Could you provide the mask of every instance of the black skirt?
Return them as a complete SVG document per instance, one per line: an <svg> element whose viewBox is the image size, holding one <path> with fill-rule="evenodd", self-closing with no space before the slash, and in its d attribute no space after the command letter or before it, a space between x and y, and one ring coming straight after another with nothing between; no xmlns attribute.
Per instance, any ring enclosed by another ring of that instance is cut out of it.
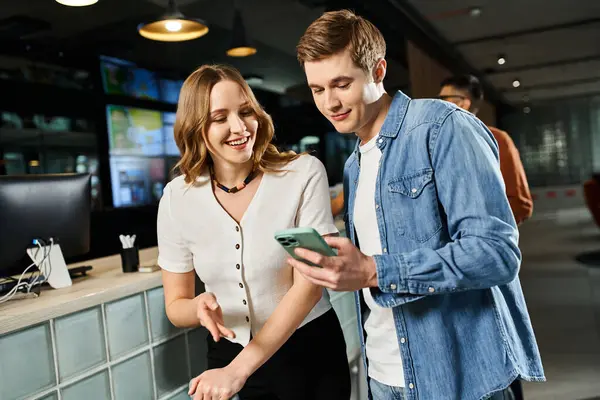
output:
<svg viewBox="0 0 600 400"><path fill-rule="evenodd" d="M249 378L239 394L241 400L259 399L268 400L348 400L351 394L350 375L344 337L335 311L331 310L298 329L280 349L261 367ZM216 343L208 334L208 369L224 368L243 350L243 346L223 339Z"/></svg>

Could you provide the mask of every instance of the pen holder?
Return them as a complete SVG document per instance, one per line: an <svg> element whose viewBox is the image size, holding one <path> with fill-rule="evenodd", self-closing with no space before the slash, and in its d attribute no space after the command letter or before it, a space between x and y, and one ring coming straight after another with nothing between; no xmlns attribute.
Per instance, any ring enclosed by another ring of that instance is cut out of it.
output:
<svg viewBox="0 0 600 400"><path fill-rule="evenodd" d="M122 269L124 273L137 272L139 267L139 254L137 246L133 246L135 247L121 249Z"/></svg>

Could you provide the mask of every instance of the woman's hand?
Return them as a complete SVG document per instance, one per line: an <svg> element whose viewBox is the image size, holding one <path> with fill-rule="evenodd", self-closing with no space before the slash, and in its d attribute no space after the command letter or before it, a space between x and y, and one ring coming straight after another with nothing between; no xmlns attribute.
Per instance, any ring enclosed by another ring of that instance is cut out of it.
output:
<svg viewBox="0 0 600 400"><path fill-rule="evenodd" d="M206 292L197 296L197 316L201 325L208 329L215 342L219 341L221 337L235 338L235 333L224 326L223 315L222 310L213 293Z"/></svg>
<svg viewBox="0 0 600 400"><path fill-rule="evenodd" d="M192 380L190 383L188 395L193 396L193 400L228 400L241 390L245 383L247 378L236 372L229 366L224 368L208 370Z"/></svg>

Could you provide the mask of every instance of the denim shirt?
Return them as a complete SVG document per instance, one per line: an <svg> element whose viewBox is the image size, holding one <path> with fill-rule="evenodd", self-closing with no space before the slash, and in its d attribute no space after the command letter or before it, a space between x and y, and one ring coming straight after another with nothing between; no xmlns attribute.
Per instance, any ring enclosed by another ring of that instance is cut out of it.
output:
<svg viewBox="0 0 600 400"><path fill-rule="evenodd" d="M404 371L406 399L434 400L447 399L468 400L483 399L507 386L517 377L532 381L545 381L539 352L518 277L521 255L518 245L518 230L507 199L499 165L498 146L490 131L473 115L449 103L436 100L412 100L398 91L376 141L382 153L375 191L376 213L383 254L374 256L377 269L378 287L371 290L375 302L383 307L392 308ZM359 246L355 233L353 213L360 163L358 145L346 163L344 172L345 218L347 233L355 245ZM365 351L359 291L356 296L363 355Z"/></svg>

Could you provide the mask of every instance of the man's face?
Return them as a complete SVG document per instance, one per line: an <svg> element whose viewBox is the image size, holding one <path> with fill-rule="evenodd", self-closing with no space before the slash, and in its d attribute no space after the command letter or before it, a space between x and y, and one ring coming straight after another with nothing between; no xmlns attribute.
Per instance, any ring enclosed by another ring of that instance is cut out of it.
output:
<svg viewBox="0 0 600 400"><path fill-rule="evenodd" d="M442 87L438 97L442 100L448 101L453 103L459 107L469 111L471 107L471 101L469 98L467 93L450 85L447 85Z"/></svg>
<svg viewBox="0 0 600 400"><path fill-rule="evenodd" d="M308 84L311 89L315 103L320 112L332 123L337 131L341 133L357 133L377 116L377 108L375 104L379 97L376 84L372 76L354 64L349 51L346 50L320 60L307 62L304 66Z"/></svg>

